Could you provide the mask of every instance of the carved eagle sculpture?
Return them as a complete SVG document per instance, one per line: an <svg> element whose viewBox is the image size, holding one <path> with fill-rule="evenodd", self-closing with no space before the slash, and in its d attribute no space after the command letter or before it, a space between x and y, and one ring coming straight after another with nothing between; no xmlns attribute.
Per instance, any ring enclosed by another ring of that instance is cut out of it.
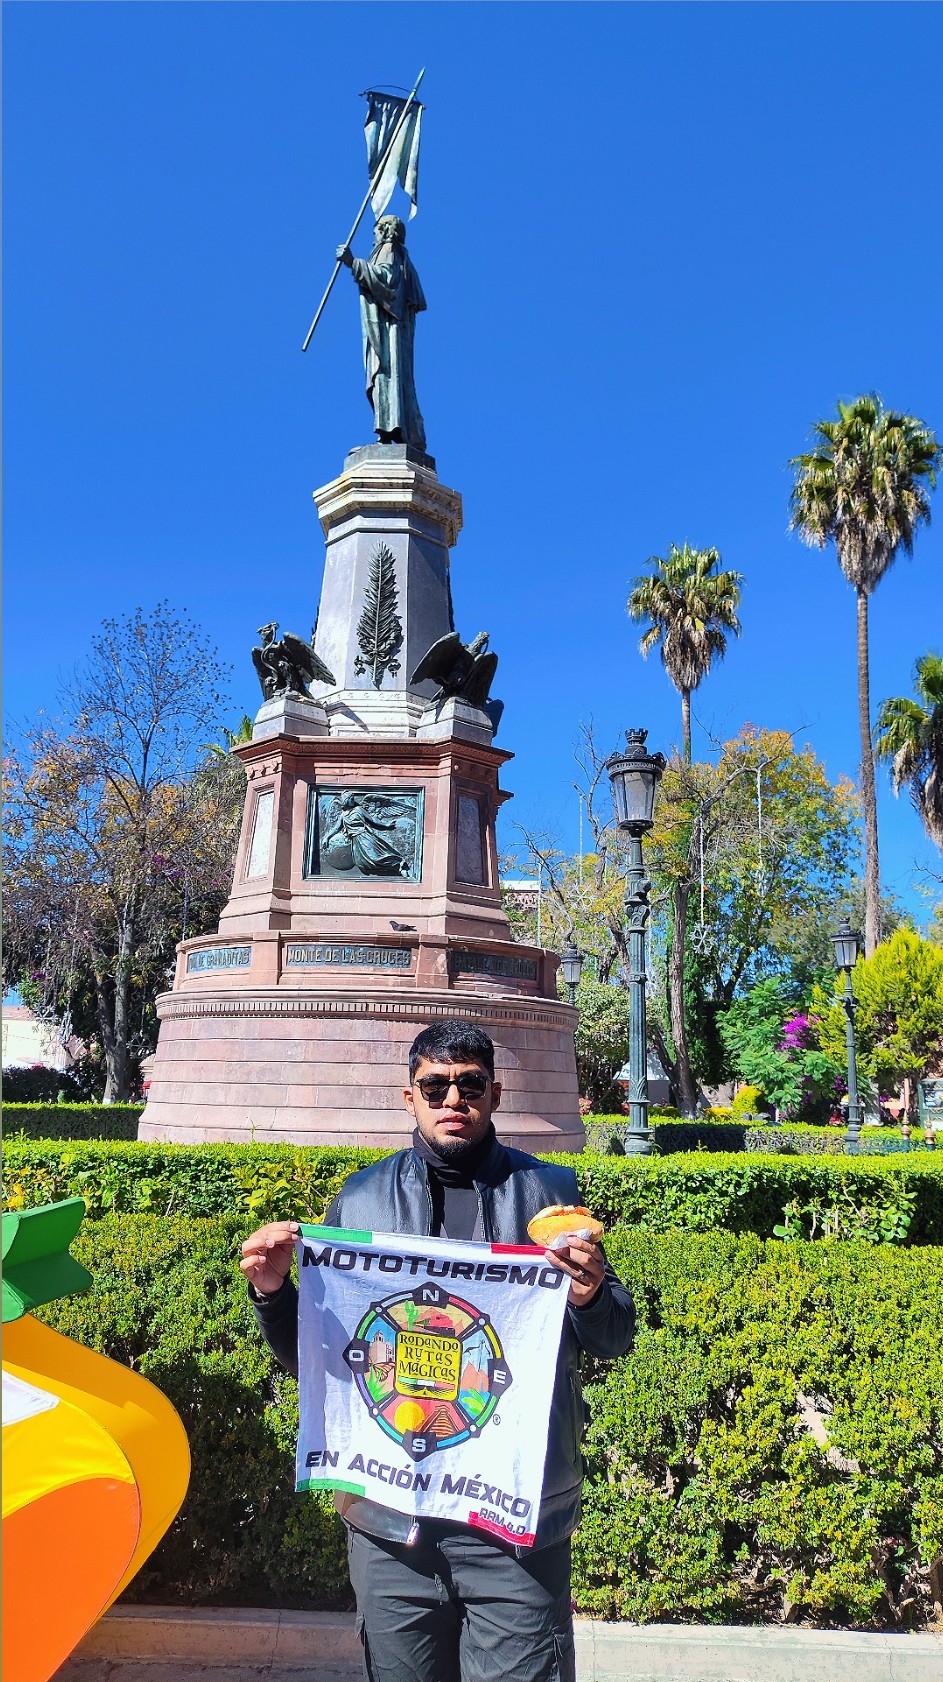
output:
<svg viewBox="0 0 943 1682"><path fill-rule="evenodd" d="M485 704L498 663L497 654L486 652L489 639L488 633L480 632L468 646L463 644L458 632L453 631L440 639L429 649L410 679L411 685L430 678L440 685L434 700L450 696L459 696L480 707Z"/></svg>
<svg viewBox="0 0 943 1682"><path fill-rule="evenodd" d="M313 636L310 643L290 632L277 641L278 622L272 622L260 628L261 646L252 649L252 657L265 701L286 693L308 694L308 685L315 680L335 685L336 680L314 651Z"/></svg>
<svg viewBox="0 0 943 1682"><path fill-rule="evenodd" d="M487 698L498 664L497 654L487 652L489 633L481 632L467 645L463 644L458 632L453 631L440 639L429 649L410 678L410 686L429 678L439 684L433 702L453 696L461 698L487 712L495 732L503 709L503 702Z"/></svg>

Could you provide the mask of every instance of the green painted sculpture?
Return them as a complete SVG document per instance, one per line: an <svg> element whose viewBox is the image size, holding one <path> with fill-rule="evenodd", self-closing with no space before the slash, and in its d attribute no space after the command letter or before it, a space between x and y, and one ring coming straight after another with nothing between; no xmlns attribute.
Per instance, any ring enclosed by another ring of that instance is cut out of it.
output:
<svg viewBox="0 0 943 1682"><path fill-rule="evenodd" d="M360 295L367 396L374 411L375 430L382 443L401 442L426 452L425 430L414 384L414 339L416 314L427 307L419 278L405 249L405 226L399 218L385 214L376 223L374 250L368 259L354 258L348 246L337 247L337 259L352 270Z"/></svg>

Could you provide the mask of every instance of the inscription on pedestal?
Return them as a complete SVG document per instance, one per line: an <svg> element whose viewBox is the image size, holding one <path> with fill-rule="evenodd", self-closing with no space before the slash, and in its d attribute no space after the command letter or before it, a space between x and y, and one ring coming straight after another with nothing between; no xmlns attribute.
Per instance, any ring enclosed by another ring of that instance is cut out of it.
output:
<svg viewBox="0 0 943 1682"><path fill-rule="evenodd" d="M251 945L223 946L205 949L190 953L187 958L187 973L197 973L222 969L248 967L251 963Z"/></svg>
<svg viewBox="0 0 943 1682"><path fill-rule="evenodd" d="M338 966L378 968L405 970L411 967L413 953L408 949L371 945L319 944L289 945L286 950L286 965L294 967L321 966L334 967Z"/></svg>
<svg viewBox="0 0 943 1682"><path fill-rule="evenodd" d="M450 954L450 965L454 974L466 973L524 979L537 981L537 961L529 958L514 958L502 955L467 951L457 951Z"/></svg>

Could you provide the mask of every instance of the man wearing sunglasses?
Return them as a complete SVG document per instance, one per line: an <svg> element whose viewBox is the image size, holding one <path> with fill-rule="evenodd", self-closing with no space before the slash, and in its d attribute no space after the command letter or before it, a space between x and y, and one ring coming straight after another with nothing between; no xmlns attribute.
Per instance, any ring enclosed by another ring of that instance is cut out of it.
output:
<svg viewBox="0 0 943 1682"><path fill-rule="evenodd" d="M608 1264L599 1244L573 1239L565 1252L546 1252L547 1260L570 1277L568 1301L552 1396L542 1497L534 1548L515 1548L452 1522L413 1519L358 1496L339 1491L334 1499L347 1527L349 1569L355 1592L367 1682L575 1682L570 1586L570 1537L580 1518L584 1413L579 1380L579 1351L601 1360L624 1354L634 1340L635 1318L631 1296ZM416 1123L411 1145L350 1176L322 1218L326 1225L494 1243L526 1244L528 1220L547 1205L580 1203L575 1172L501 1145L492 1118L501 1101L492 1041L478 1026L445 1019L423 1030L411 1046L405 1107ZM278 1360L297 1376L297 1290L289 1277L298 1223L275 1221L255 1232L243 1246L242 1268L261 1329Z"/></svg>

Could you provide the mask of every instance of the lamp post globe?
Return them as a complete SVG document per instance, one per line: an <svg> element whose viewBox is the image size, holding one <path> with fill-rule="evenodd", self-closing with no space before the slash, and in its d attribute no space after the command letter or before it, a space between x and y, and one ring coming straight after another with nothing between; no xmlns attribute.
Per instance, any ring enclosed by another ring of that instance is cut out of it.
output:
<svg viewBox="0 0 943 1682"><path fill-rule="evenodd" d="M646 970L646 933L651 883L645 873L641 838L653 825L656 791L667 762L661 753L649 754L646 750L647 730L633 729L626 732L626 750L612 755L606 763L612 786L615 821L628 840L628 869L626 878L625 903L629 961L628 986L630 1000L628 1082L629 1125L622 1137L627 1154L651 1154L654 1147L648 1122L649 1102L647 1071Z"/></svg>
<svg viewBox="0 0 943 1682"><path fill-rule="evenodd" d="M575 1009L576 1003L576 993L581 975L584 962L584 955L576 946L571 934L568 938L561 954L561 967L565 984L569 993L569 1002Z"/></svg>
<svg viewBox="0 0 943 1682"><path fill-rule="evenodd" d="M606 763L612 787L615 818L620 829L641 834L652 827L656 792L666 764L662 753L648 754L645 747L648 732L639 728L626 731L626 747L623 753L612 754Z"/></svg>
<svg viewBox="0 0 943 1682"><path fill-rule="evenodd" d="M853 969L862 945L860 933L851 928L849 920L846 916L841 926L832 936L835 955L836 969L848 972Z"/></svg>
<svg viewBox="0 0 943 1682"><path fill-rule="evenodd" d="M833 935L836 969L845 975L844 1005L846 1020L846 1038L848 1117L844 1146L846 1154L858 1154L862 1121L857 1082L854 1025L856 1005L852 985L852 972L862 947L861 934L852 929L847 916L838 931Z"/></svg>

